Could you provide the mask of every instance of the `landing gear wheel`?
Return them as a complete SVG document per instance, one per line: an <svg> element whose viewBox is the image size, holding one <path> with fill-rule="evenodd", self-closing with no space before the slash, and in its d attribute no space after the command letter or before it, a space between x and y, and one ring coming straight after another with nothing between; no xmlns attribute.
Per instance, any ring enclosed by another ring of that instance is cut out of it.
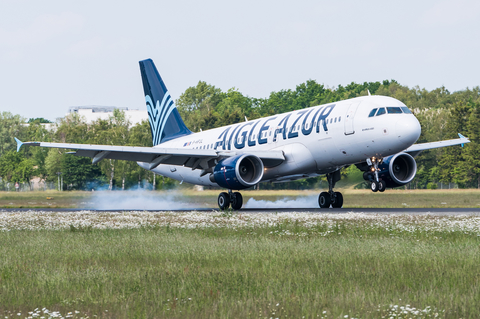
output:
<svg viewBox="0 0 480 319"><path fill-rule="evenodd" d="M386 189L386 182L383 180L381 180L378 184L378 189L380 192L384 192Z"/></svg>
<svg viewBox="0 0 480 319"><path fill-rule="evenodd" d="M331 198L329 193L325 192L321 192L318 199L319 204L320 208L329 208L331 203Z"/></svg>
<svg viewBox="0 0 480 319"><path fill-rule="evenodd" d="M375 181L374 180L371 184L371 189L373 192L377 192L379 189L379 183Z"/></svg>
<svg viewBox="0 0 480 319"><path fill-rule="evenodd" d="M343 205L343 195L339 192L335 192L334 195L333 200L331 204L333 208L341 208Z"/></svg>
<svg viewBox="0 0 480 319"><path fill-rule="evenodd" d="M230 204L230 197L228 193L224 192L223 192L219 194L217 202L220 209L220 210L224 210L229 208Z"/></svg>
<svg viewBox="0 0 480 319"><path fill-rule="evenodd" d="M236 192L231 195L233 195L232 197L231 206L233 210L237 210L241 209L241 208L243 204L243 198L241 194L242 193Z"/></svg>

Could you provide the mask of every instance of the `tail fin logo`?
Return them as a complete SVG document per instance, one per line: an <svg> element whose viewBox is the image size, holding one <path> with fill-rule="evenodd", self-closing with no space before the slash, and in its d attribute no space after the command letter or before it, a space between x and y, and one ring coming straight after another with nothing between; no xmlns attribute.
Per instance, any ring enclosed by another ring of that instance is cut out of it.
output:
<svg viewBox="0 0 480 319"><path fill-rule="evenodd" d="M176 108L174 101L170 95L152 60L148 59L139 62L144 91L144 95L148 112L150 126L152 134L152 141L154 146L173 139L188 135L192 133L186 126L180 114Z"/></svg>
<svg viewBox="0 0 480 319"><path fill-rule="evenodd" d="M164 131L165 125L172 111L176 108L175 104L168 91L167 91L164 96L162 101L157 100L155 104L152 99L149 95L145 95L146 104L148 111L149 120L152 132L153 145L157 145L161 143L163 131Z"/></svg>

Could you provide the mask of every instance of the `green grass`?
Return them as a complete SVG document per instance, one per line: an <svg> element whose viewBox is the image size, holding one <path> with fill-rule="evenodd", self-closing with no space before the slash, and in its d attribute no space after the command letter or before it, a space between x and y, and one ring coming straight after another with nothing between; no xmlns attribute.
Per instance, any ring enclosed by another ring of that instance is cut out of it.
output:
<svg viewBox="0 0 480 319"><path fill-rule="evenodd" d="M68 192L50 191L35 191L33 192L0 192L0 207L3 208L78 208L88 202L92 194L91 192L77 191Z"/></svg>
<svg viewBox="0 0 480 319"><path fill-rule="evenodd" d="M476 189L428 190L388 190L383 193L374 193L368 190L337 189L344 194L344 208L418 208L453 207L480 208L480 190ZM100 194L98 193L75 191L68 192L49 191L45 192L0 192L0 208L85 208L92 207L93 200L91 196ZM176 200L201 208L217 208L217 197L220 190L197 191L189 190L183 190L174 192L154 191L144 191L142 196L160 199L166 195L171 196ZM276 191L261 190L257 191L242 191L245 204L251 198L258 200L275 201L283 199L293 199L304 196L318 196L320 190L310 190L304 191L286 190ZM112 193L106 191L102 192L107 196ZM116 195L122 192L117 190Z"/></svg>
<svg viewBox="0 0 480 319"><path fill-rule="evenodd" d="M397 231L392 228L378 227L368 221L354 222L336 222L332 228L322 224L309 228L297 222L286 220L271 226L252 228L227 228L183 229L166 226L135 229L103 230L71 226L70 230L0 231L0 314L26 313L38 307L63 312L78 310L82 316L112 318L300 318L345 318L381 318L391 311L390 305L408 305L422 309L428 306L436 308L441 318L480 318L480 260L479 237L473 233L457 231Z"/></svg>

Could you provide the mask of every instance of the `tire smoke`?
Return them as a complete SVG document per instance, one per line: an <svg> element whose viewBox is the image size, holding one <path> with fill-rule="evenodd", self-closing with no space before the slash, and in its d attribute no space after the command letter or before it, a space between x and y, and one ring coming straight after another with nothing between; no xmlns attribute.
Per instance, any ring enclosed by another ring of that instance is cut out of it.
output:
<svg viewBox="0 0 480 319"><path fill-rule="evenodd" d="M160 193L152 191L140 190L134 191L98 191L91 197L91 201L87 203L87 208L99 210L173 210L192 209L199 205L197 205L184 202L181 194L173 191L170 193L165 194L164 192Z"/></svg>
<svg viewBox="0 0 480 319"><path fill-rule="evenodd" d="M318 208L318 196L314 195L303 197L298 197L294 199L286 198L280 199L275 201L259 200L255 200L254 198L250 198L247 202L243 207L246 208L264 209L273 208Z"/></svg>

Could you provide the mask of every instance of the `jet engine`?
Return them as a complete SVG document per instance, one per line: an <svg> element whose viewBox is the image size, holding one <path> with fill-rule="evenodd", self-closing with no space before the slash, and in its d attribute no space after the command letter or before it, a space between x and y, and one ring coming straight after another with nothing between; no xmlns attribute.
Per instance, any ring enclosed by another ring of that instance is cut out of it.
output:
<svg viewBox="0 0 480 319"><path fill-rule="evenodd" d="M404 153L399 153L385 158L384 157L382 164L379 165L379 178L386 182L386 186L392 188L402 186L412 181L416 174L417 166L414 158L410 154Z"/></svg>
<svg viewBox="0 0 480 319"><path fill-rule="evenodd" d="M262 179L264 171L264 165L260 158L254 155L244 154L237 156L229 157L222 160L215 166L213 174L210 176L210 180L217 183L221 187L233 190L239 190L248 188L254 186Z"/></svg>

